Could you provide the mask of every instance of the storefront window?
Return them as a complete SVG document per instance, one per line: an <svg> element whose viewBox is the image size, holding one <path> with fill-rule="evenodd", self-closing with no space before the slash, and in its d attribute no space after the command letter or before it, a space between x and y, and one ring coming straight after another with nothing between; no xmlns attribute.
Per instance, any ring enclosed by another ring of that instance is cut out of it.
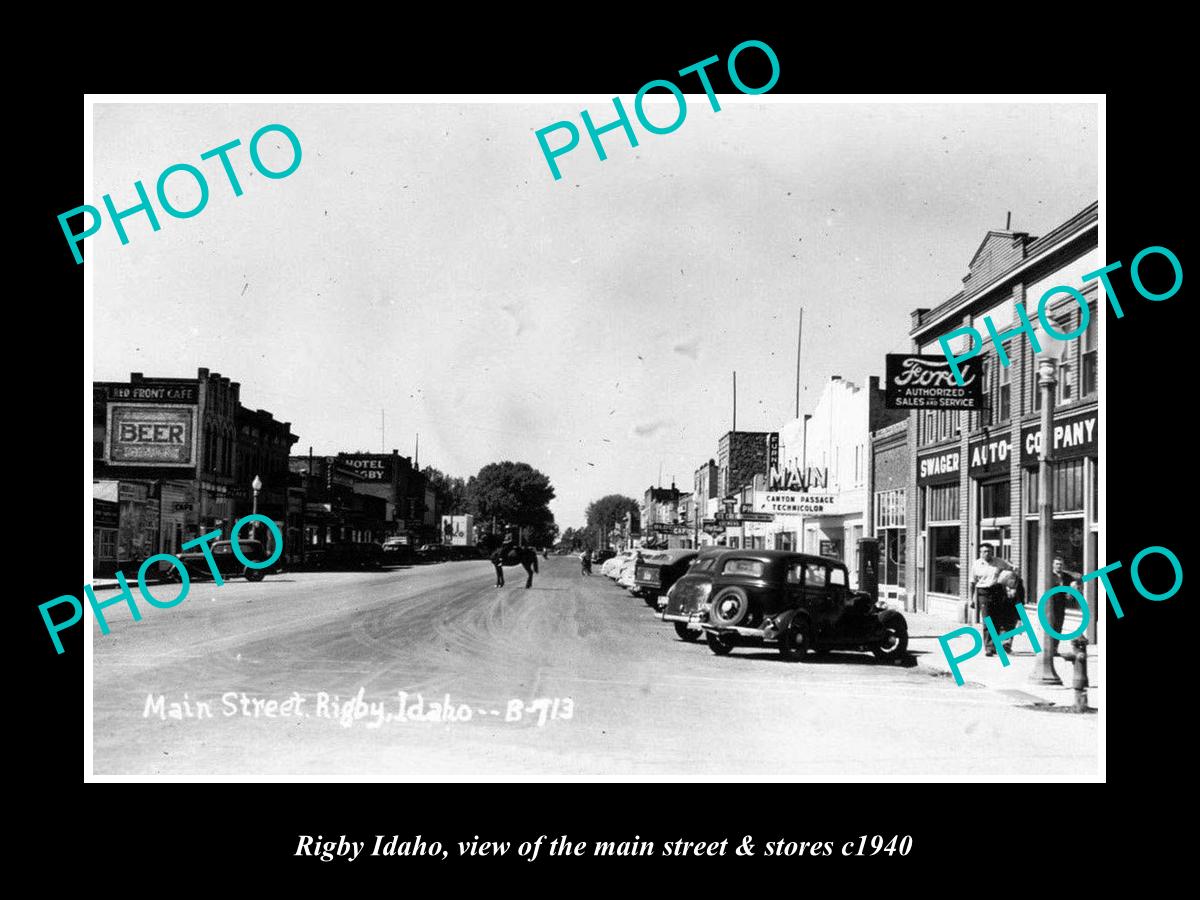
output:
<svg viewBox="0 0 1200 900"><path fill-rule="evenodd" d="M929 554L931 558L929 588L932 592L955 595L959 593L959 526L932 527L929 530Z"/></svg>
<svg viewBox="0 0 1200 900"><path fill-rule="evenodd" d="M876 509L875 526L877 530L896 527L903 528L906 523L906 489L901 489L876 493Z"/></svg>
<svg viewBox="0 0 1200 900"><path fill-rule="evenodd" d="M1010 484L1009 480L980 484L980 518L989 518L1006 517L1010 515Z"/></svg>
<svg viewBox="0 0 1200 900"><path fill-rule="evenodd" d="M1055 512L1083 511L1084 481L1084 459L1062 460L1056 464L1053 477L1053 508Z"/></svg>
<svg viewBox="0 0 1200 900"><path fill-rule="evenodd" d="M1051 551L1054 556L1062 556L1067 570L1078 574L1084 572L1083 561L1084 533L1082 516L1054 520L1051 535ZM1025 555L1027 562L1026 576L1027 596L1036 600L1039 568L1038 558L1039 544L1039 523L1035 518L1027 521L1027 551Z"/></svg>
<svg viewBox="0 0 1200 900"><path fill-rule="evenodd" d="M930 522L947 521L957 521L959 517L959 487L957 483L934 486L929 488L929 501L928 518Z"/></svg>

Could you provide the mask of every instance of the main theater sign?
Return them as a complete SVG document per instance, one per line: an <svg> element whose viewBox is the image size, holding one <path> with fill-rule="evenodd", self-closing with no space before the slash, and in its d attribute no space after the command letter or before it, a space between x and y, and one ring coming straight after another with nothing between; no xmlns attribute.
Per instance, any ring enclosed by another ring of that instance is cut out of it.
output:
<svg viewBox="0 0 1200 900"><path fill-rule="evenodd" d="M785 466L782 471L776 466L772 466L768 477L767 490L773 492L782 491L807 492L811 489L828 489L828 468L817 469L810 467L802 471L797 467Z"/></svg>

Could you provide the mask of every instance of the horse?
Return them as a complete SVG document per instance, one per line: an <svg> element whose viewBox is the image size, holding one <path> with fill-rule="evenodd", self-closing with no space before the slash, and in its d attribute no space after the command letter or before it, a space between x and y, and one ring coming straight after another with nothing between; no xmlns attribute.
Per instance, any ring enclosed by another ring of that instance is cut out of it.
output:
<svg viewBox="0 0 1200 900"><path fill-rule="evenodd" d="M528 590L532 586L533 574L539 571L538 567L537 552L533 548L508 546L508 548L502 547L493 552L490 558L496 570L497 582L496 587L503 587L505 583L503 568L519 565L523 566L527 573L527 581L525 586Z"/></svg>

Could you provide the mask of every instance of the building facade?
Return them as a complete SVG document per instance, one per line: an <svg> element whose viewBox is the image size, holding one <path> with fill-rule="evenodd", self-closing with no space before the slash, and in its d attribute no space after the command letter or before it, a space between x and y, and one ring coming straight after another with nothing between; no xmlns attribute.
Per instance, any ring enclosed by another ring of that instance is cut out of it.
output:
<svg viewBox="0 0 1200 900"><path fill-rule="evenodd" d="M907 417L871 433L871 461L868 473L868 493L872 505L867 520L866 536L876 538L879 543L879 559L878 574L879 596L900 609L909 610L908 549L907 495L911 464Z"/></svg>
<svg viewBox="0 0 1200 900"><path fill-rule="evenodd" d="M291 433L290 423L278 421L266 410L249 410L240 404L240 384L202 367L194 379L148 378L135 371L128 382L96 382L93 386L93 445L94 509L102 514L93 528L96 576L134 565L154 553L179 553L182 544L218 528L226 535L236 520L256 510L285 530L289 503L288 454L297 437ZM256 496L252 484L257 476L261 487Z"/></svg>
<svg viewBox="0 0 1200 900"><path fill-rule="evenodd" d="M1071 571L1086 572L1098 567L1098 334L1103 298L1097 299L1097 280L1083 283L1083 276L1105 265L1099 254L1097 203L1093 203L1042 237L1011 231L989 231L969 264L962 290L932 309L919 308L912 313L912 352L940 355L938 338L966 324L988 337L982 318L989 315L1001 336L1018 324L1014 305L1024 305L1042 350L1035 353L1027 334L1015 334L1001 343L1010 365L1002 366L996 346L988 339L981 355L986 408L978 411L917 410L909 414L908 441L913 464L906 488L907 579L916 609L953 614L968 622L969 567L986 541L1023 576L1029 594L1035 593L1037 582L1038 510L1037 473L1042 393L1038 386L1038 362L1049 359L1055 370L1053 448L1053 550ZM1077 330L1084 312L1071 294L1052 290L1061 285L1079 289L1087 305L1089 321L1081 336L1065 342L1046 335L1037 315L1040 300L1048 291L1047 317L1061 334ZM1084 594L1095 604L1095 583L1088 584ZM961 339L951 343L961 353Z"/></svg>

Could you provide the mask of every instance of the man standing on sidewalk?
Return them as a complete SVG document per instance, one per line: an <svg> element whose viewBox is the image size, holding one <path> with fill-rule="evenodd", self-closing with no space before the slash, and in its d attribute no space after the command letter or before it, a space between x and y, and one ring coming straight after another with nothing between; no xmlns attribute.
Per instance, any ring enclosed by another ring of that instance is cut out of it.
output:
<svg viewBox="0 0 1200 900"><path fill-rule="evenodd" d="M1001 573L1012 570L1011 566L1005 559L995 558L992 544L984 543L980 545L980 557L973 562L970 575L972 597L971 608L978 609L979 621L989 616L999 632L1011 628L1010 614L1015 611L1007 599L1000 581ZM996 652L989 630L983 625L983 641L986 656L994 656ZM1011 640L1005 643L1005 651L1011 650Z"/></svg>
<svg viewBox="0 0 1200 900"><path fill-rule="evenodd" d="M1063 557L1055 556L1052 561L1052 572L1050 580L1050 587L1068 586L1073 587L1082 593L1082 585L1079 574L1066 570ZM1059 592L1050 598L1049 609L1049 623L1055 632L1062 633L1065 617L1066 604L1070 598L1067 594ZM1050 646L1048 651L1052 656L1057 654L1058 640L1048 634L1044 637Z"/></svg>

